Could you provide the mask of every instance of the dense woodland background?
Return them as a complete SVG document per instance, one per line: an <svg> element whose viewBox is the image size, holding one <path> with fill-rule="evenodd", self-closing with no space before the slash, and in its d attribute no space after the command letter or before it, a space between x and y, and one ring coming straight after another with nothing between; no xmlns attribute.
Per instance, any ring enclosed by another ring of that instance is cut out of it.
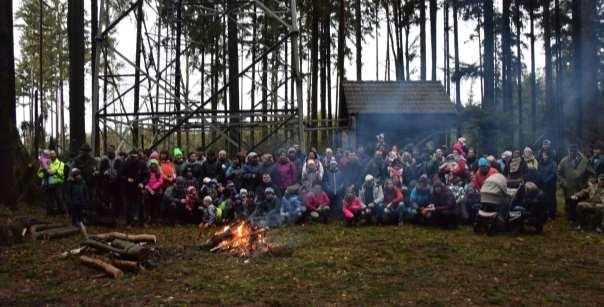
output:
<svg viewBox="0 0 604 307"><path fill-rule="evenodd" d="M339 91L333 91L346 75L345 59L354 60L358 80L362 79L362 67L379 61L365 57L364 42L378 31L387 41L387 48L371 54L387 61L376 78L383 80L436 80L437 67L444 67L444 85L459 110L458 132L468 136L486 152L494 152L508 146L532 145L547 136L561 149L571 141L586 146L601 137L604 126L604 1L600 0L389 0L298 0L302 64L306 91L304 96L311 128L325 124L316 120L346 117L346 106L340 104ZM2 102L2 151L15 153L18 144L21 152L35 154L38 148L50 145L60 147L64 153L73 152L87 140L85 125L91 121L86 117L85 76L95 52L90 38L96 36L97 15L94 10L85 15L84 0L21 0L14 17L11 1L2 1L1 20ZM191 44L183 53L186 70L200 70L202 78L201 92L213 93L229 81L229 60L240 56L238 46L247 46L255 56L279 40L283 25L263 13L256 4L233 0L195 1L145 1L159 4L159 22L172 37L181 21L182 37ZM260 91L262 110L271 109L272 89L278 85L280 76L273 72L291 61L286 48L263 59L260 70L252 72L263 84L259 87L252 87L252 91ZM477 63L462 63L459 59L459 45L468 40L478 40ZM237 109L238 88L214 99L211 104L212 109ZM480 93L474 93L465 101L461 100L461 80L474 79L480 82ZM102 22L108 22L132 4L128 0L106 1L113 13ZM459 37L458 22L468 20L476 22L475 33L470 37ZM545 74L536 72L535 47L539 43L545 50ZM110 52L100 63L118 72L122 64ZM310 133L310 144L321 147L328 139L322 131ZM13 29L18 27L22 34L18 43L21 56L15 60L13 55ZM23 122L15 122L15 103L31 110ZM276 11L287 10L290 2L269 0L262 2ZM206 13L210 9L230 12L228 18L220 18ZM437 18L443 21L442 35L437 37ZM98 8L99 0L87 0L92 8ZM227 30L234 26L247 29L239 32ZM419 37L410 34L419 27ZM419 72L411 68L419 61ZM187 96L194 90L187 88L183 89ZM529 54L522 54L523 47L528 47ZM431 57L431 67L427 65L427 57ZM179 5L182 17L178 18ZM15 73L10 73L13 64Z"/></svg>

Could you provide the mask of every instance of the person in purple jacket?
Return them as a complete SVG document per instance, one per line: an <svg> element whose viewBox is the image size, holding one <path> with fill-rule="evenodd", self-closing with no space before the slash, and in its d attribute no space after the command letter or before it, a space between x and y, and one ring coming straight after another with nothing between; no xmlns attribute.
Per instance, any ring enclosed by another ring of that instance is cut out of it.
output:
<svg viewBox="0 0 604 307"><path fill-rule="evenodd" d="M279 154L279 158L277 162L274 166L272 176L276 185L284 192L289 186L296 184L297 178L297 169L295 164L291 161L289 159L285 151L281 151Z"/></svg>

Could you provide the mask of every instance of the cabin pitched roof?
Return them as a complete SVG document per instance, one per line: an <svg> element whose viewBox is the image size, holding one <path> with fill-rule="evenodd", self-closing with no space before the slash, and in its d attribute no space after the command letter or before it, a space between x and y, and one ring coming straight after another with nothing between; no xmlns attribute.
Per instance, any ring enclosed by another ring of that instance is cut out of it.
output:
<svg viewBox="0 0 604 307"><path fill-rule="evenodd" d="M444 86L439 81L345 81L341 84L348 113L352 114L367 113L395 113L408 114L433 113L447 114L456 113L455 106L451 101L445 90Z"/></svg>

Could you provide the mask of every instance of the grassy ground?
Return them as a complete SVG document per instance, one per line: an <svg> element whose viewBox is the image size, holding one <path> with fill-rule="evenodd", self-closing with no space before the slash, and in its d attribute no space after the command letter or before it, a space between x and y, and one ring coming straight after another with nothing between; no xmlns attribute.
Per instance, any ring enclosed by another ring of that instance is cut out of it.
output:
<svg viewBox="0 0 604 307"><path fill-rule="evenodd" d="M207 305L230 304L262 305L473 305L601 305L604 301L604 235L571 230L561 218L546 226L543 235L534 235L486 237L474 234L469 226L453 230L433 229L408 225L404 226L348 228L338 223L323 225L318 224L273 230L268 234L273 240L290 246L294 254L279 257L263 256L246 261L234 257L201 251L192 247L198 242L199 231L194 227L137 229L127 230L132 233L145 232L158 234L164 259L160 268L138 275L128 274L121 280L92 277L96 272L79 264L77 257L57 260L56 255L78 246L79 236L48 242L29 242L0 250L0 305L33 304L82 305L155 305L162 304ZM24 209L26 213L42 216L42 210ZM90 228L89 233L103 232L107 229Z"/></svg>

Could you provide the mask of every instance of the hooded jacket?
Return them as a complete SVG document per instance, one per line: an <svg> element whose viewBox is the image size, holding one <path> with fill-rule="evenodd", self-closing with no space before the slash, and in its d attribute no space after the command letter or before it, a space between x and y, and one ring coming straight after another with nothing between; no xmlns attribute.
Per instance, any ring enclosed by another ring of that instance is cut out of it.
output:
<svg viewBox="0 0 604 307"><path fill-rule="evenodd" d="M343 199L342 204L342 212L345 218L349 220L354 219L355 215L359 214L363 209L361 202L358 197L354 197L353 199L349 201L345 198Z"/></svg>
<svg viewBox="0 0 604 307"><path fill-rule="evenodd" d="M319 195L313 192L309 192L305 194L304 201L306 208L310 211L314 211L318 210L321 206L325 206L329 207L330 203L330 200L326 193L322 191Z"/></svg>
<svg viewBox="0 0 604 307"><path fill-rule="evenodd" d="M384 195L382 187L376 184L373 184L371 191L368 191L365 184L363 184L359 193L359 198L361 202L365 205L369 205L370 204L364 202L366 202L366 197L365 197L367 193L372 193L372 199L373 199L372 203L376 204L382 204L384 201Z"/></svg>
<svg viewBox="0 0 604 307"><path fill-rule="evenodd" d="M485 175L484 175L479 171L481 170L476 171L473 177L472 176L472 181L473 185L479 189L480 189L486 180L488 178L494 174L498 173L498 172L495 168L491 167L490 167Z"/></svg>
<svg viewBox="0 0 604 307"><path fill-rule="evenodd" d="M509 200L509 195L507 192L507 179L501 174L497 173L492 175L486 179L482 186L480 190L481 198L481 203L488 203L498 205L503 204Z"/></svg>
<svg viewBox="0 0 604 307"><path fill-rule="evenodd" d="M275 181L282 190L284 190L288 187L296 183L297 174L296 171L296 167L289 159L285 161L279 161L274 165L273 176Z"/></svg>

